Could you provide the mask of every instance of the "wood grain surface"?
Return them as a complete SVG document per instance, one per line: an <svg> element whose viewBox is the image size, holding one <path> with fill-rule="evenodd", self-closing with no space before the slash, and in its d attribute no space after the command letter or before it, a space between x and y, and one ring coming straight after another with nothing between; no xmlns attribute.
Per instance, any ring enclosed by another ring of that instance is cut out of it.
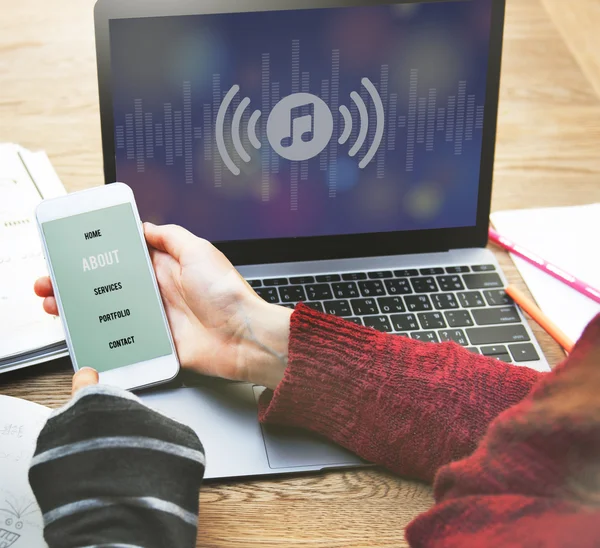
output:
<svg viewBox="0 0 600 548"><path fill-rule="evenodd" d="M600 5L597 0L508 0L493 209L585 204L600 201L600 44L597 30L600 23ZM17 142L31 149L45 149L70 192L103 183L93 27L92 0L0 1L0 142ZM272 547L281 546L318 548L395 547L406 546L402 533L410 520L433 505L431 487L392 476L384 471L374 469L259 480L206 484L201 493L201 517L197 547ZM0 376L0 392L55 407L68 400L71 374L66 360L28 370ZM564 357L559 347L534 324L533 328L553 366ZM526 290L507 254L496 252L510 281Z"/></svg>

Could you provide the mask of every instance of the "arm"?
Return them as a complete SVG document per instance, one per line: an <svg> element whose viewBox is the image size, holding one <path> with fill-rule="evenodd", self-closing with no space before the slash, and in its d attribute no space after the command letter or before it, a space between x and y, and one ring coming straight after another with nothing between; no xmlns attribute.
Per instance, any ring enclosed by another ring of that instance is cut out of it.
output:
<svg viewBox="0 0 600 548"><path fill-rule="evenodd" d="M436 344L423 343L399 336L384 334L299 306L292 316L288 363L283 380L274 392L265 392L261 400L260 419L265 421L310 429L331 439L369 461L383 465L401 475L431 481L441 466L465 457L472 453L494 419L502 412L521 401L543 375L527 368L513 366L470 353L454 343Z"/></svg>
<svg viewBox="0 0 600 548"><path fill-rule="evenodd" d="M452 344L431 345L396 336L386 335L299 306L294 315L286 308L268 304L257 296L227 259L210 244L175 226L158 227L146 224L145 230L163 299L182 366L198 373L254 383L278 390L264 395L261 408L261 420L299 426L315 430L352 450L366 459L386 466L399 473L431 481L439 466L464 457L473 451L489 424L497 415L523 398L539 377L538 373L472 354ZM50 281L45 277L36 284L36 293L45 298L44 307L50 313L58 313Z"/></svg>
<svg viewBox="0 0 600 548"><path fill-rule="evenodd" d="M430 511L416 519L407 530L407 538L412 546L556 546L598 547L600 537L600 349L600 315L588 328L568 359L553 372L542 379L528 397L494 421L478 448L471 457L443 468L436 478L435 489L436 506Z"/></svg>
<svg viewBox="0 0 600 548"><path fill-rule="evenodd" d="M45 539L50 548L61 548L87 546L138 546L161 548L165 546L194 547L196 543L199 487L204 474L204 451L196 435L192 430L149 409L132 394L105 386L91 386L79 391L70 403L52 414L39 436L29 475L30 483L43 514Z"/></svg>
<svg viewBox="0 0 600 548"><path fill-rule="evenodd" d="M439 467L469 455L473 451L489 425L500 413L522 400L542 375L528 369L511 366L472 354L453 344L431 345L396 336L386 335L299 306L290 321L291 310L267 304L256 295L227 259L211 245L179 227L146 225L146 236L151 248L154 266L182 365L198 373L261 384L276 391L264 393L261 404L261 420L308 428L327 436L367 459L405 475L431 480ZM50 313L58 313L49 278L43 278L36 285L36 293L45 298L44 307Z"/></svg>

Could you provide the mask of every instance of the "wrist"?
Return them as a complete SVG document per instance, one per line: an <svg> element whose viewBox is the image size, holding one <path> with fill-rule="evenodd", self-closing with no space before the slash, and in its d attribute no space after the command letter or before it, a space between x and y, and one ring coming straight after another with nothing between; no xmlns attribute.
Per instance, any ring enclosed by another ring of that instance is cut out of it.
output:
<svg viewBox="0 0 600 548"><path fill-rule="evenodd" d="M242 306L242 333L239 344L239 354L244 374L244 379L248 382L272 389L276 388L283 378L287 366L289 345L291 309L267 303L259 298L254 298Z"/></svg>

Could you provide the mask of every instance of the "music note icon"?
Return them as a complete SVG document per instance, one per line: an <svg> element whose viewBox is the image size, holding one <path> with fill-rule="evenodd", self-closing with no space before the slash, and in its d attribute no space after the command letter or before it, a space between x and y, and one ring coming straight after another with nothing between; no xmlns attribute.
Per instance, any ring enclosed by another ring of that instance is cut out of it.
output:
<svg viewBox="0 0 600 548"><path fill-rule="evenodd" d="M333 134L333 116L327 104L317 96L307 93L297 93L284 98L273 108L267 123L267 137L273 149L281 156L286 159L296 161L303 161L314 157L323 151L328 144Z"/></svg>
<svg viewBox="0 0 600 548"><path fill-rule="evenodd" d="M314 118L314 103L311 103L295 107L290 111L290 133L281 140L281 146L285 148L292 146L297 139L307 143L313 140L315 123ZM308 108L310 114L303 114L303 111Z"/></svg>

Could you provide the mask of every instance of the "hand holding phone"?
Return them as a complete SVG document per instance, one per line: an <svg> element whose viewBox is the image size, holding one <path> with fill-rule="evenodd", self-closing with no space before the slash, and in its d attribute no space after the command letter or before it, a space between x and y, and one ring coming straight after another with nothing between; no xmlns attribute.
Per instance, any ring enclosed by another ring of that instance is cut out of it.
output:
<svg viewBox="0 0 600 548"><path fill-rule="evenodd" d="M179 364L173 341L144 238L140 219L131 189L123 184L117 183L42 202L37 208L36 215L74 369L89 367L99 372L101 382L127 389L135 389L169 381L178 374Z"/></svg>
<svg viewBox="0 0 600 548"><path fill-rule="evenodd" d="M181 364L201 374L254 383L275 388L283 376L286 364L279 358L287 355L291 311L285 308L268 304L257 296L226 257L210 243L197 237L178 225L158 226L145 223L145 235L156 276ZM37 295L45 298L44 307L49 314L59 314L52 282L47 278L41 278L34 287ZM265 347L271 348L274 352L265 352Z"/></svg>

